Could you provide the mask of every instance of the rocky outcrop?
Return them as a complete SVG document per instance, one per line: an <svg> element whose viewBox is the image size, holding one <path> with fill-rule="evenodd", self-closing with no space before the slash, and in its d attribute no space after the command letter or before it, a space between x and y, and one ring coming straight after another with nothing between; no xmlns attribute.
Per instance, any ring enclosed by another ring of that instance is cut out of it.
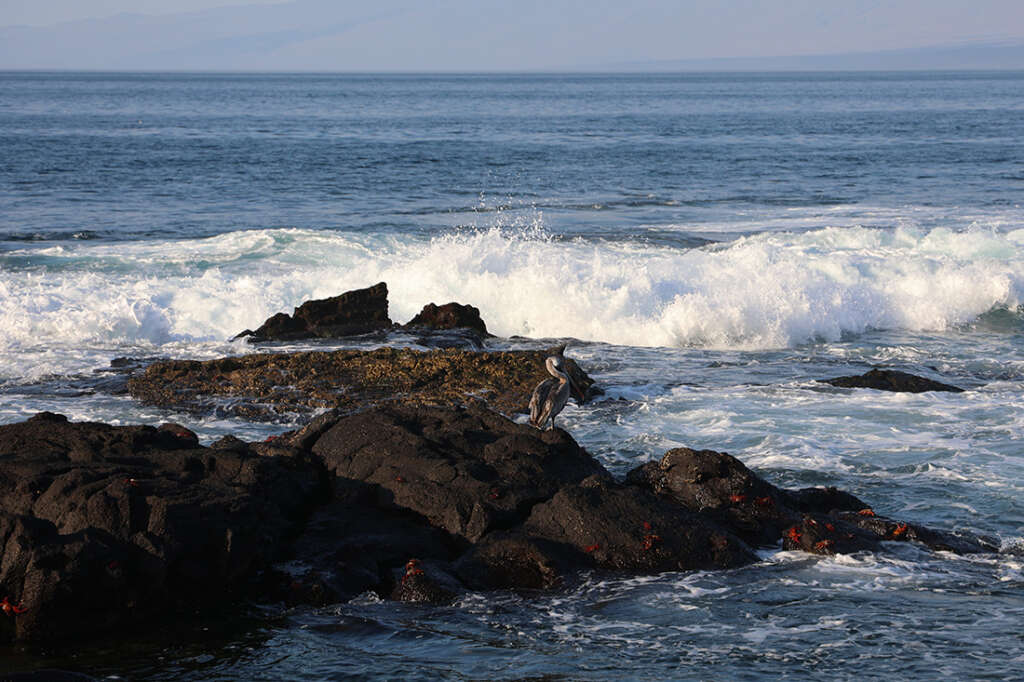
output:
<svg viewBox="0 0 1024 682"><path fill-rule="evenodd" d="M300 430L253 444L228 436L205 448L181 425L119 427L73 422L47 412L0 431L0 639L53 640L133 627L179 614L221 610L237 597L272 602L330 604L369 591L401 601L447 603L468 589L550 589L568 584L582 569L638 573L737 567L757 560L753 546L779 546L822 554L881 549L883 541L915 541L937 549L966 553L997 551L993 543L876 516L860 499L831 487L787 491L769 484L728 454L679 448L632 471L619 483L563 430L539 431L476 404L452 407L391 403L352 413L333 409Z"/></svg>
<svg viewBox="0 0 1024 682"><path fill-rule="evenodd" d="M819 554L848 553L868 549L877 550L881 541L915 541L937 550L966 554L998 551L998 543L984 538L954 535L878 516L867 504L851 494L832 488L781 489L766 482L731 455L707 450L697 451L681 448L667 452L659 462L650 462L629 472L627 481L674 501L687 509L713 520L739 537L755 545L770 546L782 541L785 549L798 549Z"/></svg>
<svg viewBox="0 0 1024 682"><path fill-rule="evenodd" d="M374 485L395 505L423 516L430 524L472 544L492 530L520 525L534 505L553 497L561 488L593 475L609 478L609 474L563 430L540 431L527 425L517 424L491 411L477 407L455 410L431 407L416 408L388 406L339 419L315 441L312 450L335 476Z"/></svg>
<svg viewBox="0 0 1024 682"><path fill-rule="evenodd" d="M391 328L393 324L388 315L388 293L386 283L382 282L365 289L353 290L331 298L306 301L294 310L292 315L279 313L269 318L254 331L248 330L239 333L236 337L248 337L249 342L274 341L288 341L315 338L334 338L358 335Z"/></svg>
<svg viewBox="0 0 1024 682"><path fill-rule="evenodd" d="M403 332L415 334L415 341L418 345L434 348L459 348L482 350L486 339L493 336L488 332L477 307L452 302L439 306L430 302L411 320L400 328Z"/></svg>
<svg viewBox="0 0 1024 682"><path fill-rule="evenodd" d="M222 447L200 448L193 433L178 425L117 427L90 423L71 423L59 415L43 413L25 422L0 427L0 598L6 598L15 613L0 616L0 639L59 639L128 626L173 613L215 608L232 598L246 594L247 583L278 558L296 524L323 492L323 468L306 453L248 445L231 439Z"/></svg>
<svg viewBox="0 0 1024 682"><path fill-rule="evenodd" d="M433 303L429 303L410 321L405 326L411 328L424 328L440 330L447 330L463 328L472 330L485 338L490 336L477 308L471 305L465 305L453 302L438 306Z"/></svg>
<svg viewBox="0 0 1024 682"><path fill-rule="evenodd" d="M706 517L702 517L676 504L667 504L666 499L634 486L616 484L606 479L591 479L580 485L566 487L550 500L534 509L523 528L529 535L565 545L590 558L588 562L599 568L645 573L684 570L733 567L753 562L756 558L744 542Z"/></svg>
<svg viewBox="0 0 1024 682"><path fill-rule="evenodd" d="M734 566L756 560L746 544L718 525L648 491L613 481L609 473L562 430L541 431L476 405L463 408L387 405L351 415L327 415L288 437L294 447L310 447L334 475L341 506L330 505L331 512L315 514L310 525L333 542L330 552L309 551L318 544L303 534L297 545L308 572L300 582L311 581L342 597L367 588L405 600L444 600L464 589L525 588L544 589L562 584L583 567L641 572ZM361 508L353 539L347 537L354 525L342 518ZM325 533L319 522L336 529Z"/></svg>
<svg viewBox="0 0 1024 682"><path fill-rule="evenodd" d="M382 282L365 289L353 290L331 298L305 301L290 314L281 312L272 316L254 331L246 329L234 338L246 337L252 343L314 339L341 338L391 330L418 333L418 342L429 347L482 349L484 339L491 337L477 307L451 302L440 306L429 302L407 325L395 325L388 316L388 292L386 283Z"/></svg>
<svg viewBox="0 0 1024 682"><path fill-rule="evenodd" d="M844 388L868 388L885 391L918 393L930 391L963 392L961 388L926 378L900 371L875 368L862 375L856 376L845 376L821 381L834 386Z"/></svg>
<svg viewBox="0 0 1024 682"><path fill-rule="evenodd" d="M183 360L156 362L129 378L127 385L132 396L151 404L203 413L220 412L256 420L273 421L281 414L308 413L318 409L333 408L349 411L384 402L415 404L459 404L483 399L494 410L507 414L527 412L529 397L537 383L548 377L543 363L549 354L561 352L562 347L544 351L473 352L453 349L426 351L386 348L369 351L351 350L278 354L256 354L200 362ZM566 358L566 365L581 393L574 395L579 404L602 392L593 381L572 359Z"/></svg>

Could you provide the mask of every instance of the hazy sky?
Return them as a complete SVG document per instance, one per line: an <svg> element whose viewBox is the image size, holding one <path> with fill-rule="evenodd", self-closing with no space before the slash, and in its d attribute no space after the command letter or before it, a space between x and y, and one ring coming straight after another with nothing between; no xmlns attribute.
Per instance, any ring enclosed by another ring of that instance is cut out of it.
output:
<svg viewBox="0 0 1024 682"><path fill-rule="evenodd" d="M281 4L291 0L17 0L0 0L0 26L19 25L44 26L62 22L104 17L127 12L155 15L166 15L234 5Z"/></svg>
<svg viewBox="0 0 1024 682"><path fill-rule="evenodd" d="M323 70L509 70L595 68L618 64L735 57L751 58L868 52L1004 40L1024 41L1024 0L592 0L0 0L0 68Z"/></svg>

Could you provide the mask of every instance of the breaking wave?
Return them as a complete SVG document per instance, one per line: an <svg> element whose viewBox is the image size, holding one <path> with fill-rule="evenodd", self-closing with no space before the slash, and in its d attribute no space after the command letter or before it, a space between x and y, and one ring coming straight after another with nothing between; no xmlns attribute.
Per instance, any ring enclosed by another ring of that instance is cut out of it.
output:
<svg viewBox="0 0 1024 682"><path fill-rule="evenodd" d="M490 330L500 336L567 337L625 345L750 349L782 348L817 341L832 341L874 329L943 330L970 322L995 309L1015 312L1024 296L1024 229L1012 232L849 228L828 228L802 233L765 233L696 248L596 240L559 240L535 226L512 230L498 228L450 233L430 239L397 235L375 236L292 229L240 231L205 239L125 244L82 242L16 250L0 255L0 353L45 346L120 345L221 341L309 298L321 298L384 281L389 284L392 320L406 322L427 302L460 301L478 306Z"/></svg>

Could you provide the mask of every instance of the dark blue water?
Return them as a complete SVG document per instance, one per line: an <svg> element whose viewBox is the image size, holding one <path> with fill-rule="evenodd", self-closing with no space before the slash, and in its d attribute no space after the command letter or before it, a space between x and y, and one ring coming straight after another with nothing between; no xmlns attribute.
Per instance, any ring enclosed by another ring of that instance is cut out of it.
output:
<svg viewBox="0 0 1024 682"><path fill-rule="evenodd" d="M552 233L585 235L644 225L734 223L738 213L799 207L912 205L989 211L1018 204L1024 184L1024 75L1019 73L929 74L797 74L601 76L441 76L0 74L0 208L4 238L91 236L107 238L206 236L239 229L289 226L366 231L430 232L472 221L468 214L505 205L544 208Z"/></svg>
<svg viewBox="0 0 1024 682"><path fill-rule="evenodd" d="M681 445L728 451L774 483L790 487L838 484L893 518L997 538L1003 551L965 559L902 545L846 557L814 557L765 547L760 563L735 571L648 576L586 575L552 594L470 594L448 607L397 605L368 596L322 609L270 606L245 618L208 614L194 630L191 624L82 646L0 650L0 669L56 666L130 679L762 679L1019 678L1024 655L1024 314L1024 72L892 73L439 76L0 73L0 424L46 409L109 423L183 422L208 442L228 432L257 440L297 424L260 424L153 409L106 389L113 357L206 358L247 351L230 337L304 301L387 280L393 320L406 322L428 301L478 305L498 348L531 344L508 336L573 339L571 351L607 391L610 400L563 412L565 428L617 475ZM876 363L931 376L969 389L963 394L900 395L822 387L819 378L862 372Z"/></svg>

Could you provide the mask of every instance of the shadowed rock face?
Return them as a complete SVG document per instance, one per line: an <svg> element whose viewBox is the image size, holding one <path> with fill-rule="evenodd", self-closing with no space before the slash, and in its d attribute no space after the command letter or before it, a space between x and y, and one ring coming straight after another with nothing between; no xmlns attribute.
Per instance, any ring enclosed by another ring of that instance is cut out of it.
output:
<svg viewBox="0 0 1024 682"><path fill-rule="evenodd" d="M222 410L252 419L272 421L281 413L301 413L323 408L358 409L380 402L401 402L413 404L458 404L482 399L493 409L506 414L525 413L534 386L548 376L543 364L550 351L475 352L459 350L420 351L409 349L383 348L371 351L306 352L283 354L257 354L206 361L167 361L154 363L128 380L128 391L135 397L154 405L204 412ZM567 367L586 399L602 392L573 360L566 358Z"/></svg>
<svg viewBox="0 0 1024 682"><path fill-rule="evenodd" d="M388 316L387 284L382 282L371 287L347 292L335 297L307 301L294 309L293 314L279 313L269 318L255 331L245 330L235 337L249 337L249 342L274 341L284 341L314 338L335 338L362 334L390 328L394 325Z"/></svg>
<svg viewBox="0 0 1024 682"><path fill-rule="evenodd" d="M25 422L0 427L0 596L25 606L26 611L12 619L0 616L0 638L53 639L98 632L186 609L206 609L244 592L245 584L279 555L296 522L324 492L322 467L306 454L228 442L232 449L200 448L194 434L178 425L117 427L90 423L71 423L61 416L43 413Z"/></svg>
<svg viewBox="0 0 1024 682"><path fill-rule="evenodd" d="M875 368L862 375L839 377L822 381L836 387L849 388L868 388L893 392L906 392L917 393L930 391L963 392L961 388L904 372L893 370L884 370Z"/></svg>

